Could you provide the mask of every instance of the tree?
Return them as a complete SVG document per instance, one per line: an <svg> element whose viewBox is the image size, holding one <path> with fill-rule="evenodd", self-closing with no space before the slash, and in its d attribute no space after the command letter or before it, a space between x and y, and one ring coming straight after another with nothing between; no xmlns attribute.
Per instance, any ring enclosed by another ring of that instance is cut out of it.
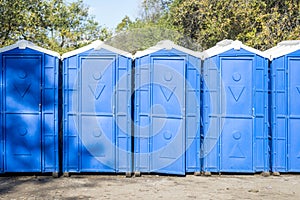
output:
<svg viewBox="0 0 300 200"><path fill-rule="evenodd" d="M137 51L144 50L152 46L156 45L159 41L164 40L170 40L182 46L195 50L201 50L202 48L188 37L185 37L182 33L177 27L172 25L169 21L169 9L171 4L174 0L144 0L141 5L141 16L133 21L131 21L127 15L123 19L117 26L115 36L107 40L106 43L117 48L133 53Z"/></svg>
<svg viewBox="0 0 300 200"><path fill-rule="evenodd" d="M117 26L116 28L116 32L120 32L125 31L130 28L130 27L133 23L128 16L125 16L122 20Z"/></svg>
<svg viewBox="0 0 300 200"><path fill-rule="evenodd" d="M174 30L164 27L151 24L152 25L147 25L143 24L142 26L138 27L136 22L135 27L131 27L125 31L123 31L119 33L105 41L106 43L107 44L123 50L126 51L130 52L133 54L137 52L138 51L144 50L152 46L156 45L159 41L163 40L167 40L178 41L182 36L180 33Z"/></svg>
<svg viewBox="0 0 300 200"><path fill-rule="evenodd" d="M100 26L98 22L95 21L94 17L89 15L89 7L83 4L82 0L77 1L69 4L62 0L29 0L25 1L21 0L0 0L1 21L0 28L0 46L8 45L22 39L30 40L40 46L54 50L62 53L84 45L94 40L99 39L103 40L111 36L112 33L107 29Z"/></svg>
<svg viewBox="0 0 300 200"><path fill-rule="evenodd" d="M168 12L170 4L171 5L173 1L174 0L143 0L141 4L140 17L141 20L155 23L155 22L159 21L161 17L162 17Z"/></svg>
<svg viewBox="0 0 300 200"><path fill-rule="evenodd" d="M280 1L270 0L263 0L266 4L266 12L262 19L262 24L263 24L261 32L257 35L254 41L248 41L253 43L260 44L262 50L271 47L280 42L284 40L293 40L300 39L300 0L284 0Z"/></svg>
<svg viewBox="0 0 300 200"><path fill-rule="evenodd" d="M268 0L205 0L175 0L170 9L170 23L175 26L180 28L184 34L201 43L205 49L213 46L219 41L225 39L236 39L240 40L246 44L262 50L269 48L275 45L280 41L288 39L299 39L300 9L298 0L286 0L282 1Z"/></svg>
<svg viewBox="0 0 300 200"><path fill-rule="evenodd" d="M49 2L49 7L48 12L51 12L47 15L46 19L48 23L47 30L49 37L49 43L51 48L62 52L67 51L71 49L77 48L90 42L94 40L99 39L104 40L112 34L105 28L101 28L98 22L95 21L93 16L89 16L89 7L85 6L82 0L79 0L68 5L62 0L53 0Z"/></svg>
<svg viewBox="0 0 300 200"><path fill-rule="evenodd" d="M26 0L28 1L16 0L13 1L9 0L0 0L0 46L8 45L15 42L16 40L23 39L35 41L40 41L44 40L47 36L44 31L44 27L45 25L42 17L45 10L47 6L45 1L35 0Z"/></svg>

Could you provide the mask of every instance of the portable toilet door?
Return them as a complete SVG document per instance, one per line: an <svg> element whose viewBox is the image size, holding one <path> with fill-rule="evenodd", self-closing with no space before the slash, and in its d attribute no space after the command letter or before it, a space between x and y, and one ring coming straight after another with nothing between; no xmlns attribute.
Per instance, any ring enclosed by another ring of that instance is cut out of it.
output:
<svg viewBox="0 0 300 200"><path fill-rule="evenodd" d="M91 44L74 51L67 53L62 56L63 62L63 115L64 119L63 132L63 170L66 176L71 172L79 173L82 172L101 172L120 173L125 172L127 176L132 174L131 123L131 77L132 57L129 53L119 50L107 45L100 41L96 41Z"/></svg>
<svg viewBox="0 0 300 200"><path fill-rule="evenodd" d="M158 173L184 175L188 172L195 173L200 172L200 88L200 65L201 63L200 54L177 45L170 41L161 41L155 46L144 51L138 52L135 56L135 95L134 103L135 107L134 120L134 167L135 175L139 176L142 173Z"/></svg>
<svg viewBox="0 0 300 200"><path fill-rule="evenodd" d="M299 100L300 96L300 40L296 41L283 41L276 46L264 52L270 55L271 63L271 78L272 82L271 86L272 96L272 115L271 119L272 127L272 170L274 174L281 172L300 172L300 104Z"/></svg>
<svg viewBox="0 0 300 200"><path fill-rule="evenodd" d="M0 158L0 170L2 173L9 172L51 172L57 177L59 170L58 146L59 142L58 132L58 80L59 54L39 47L27 41L23 40L12 45L0 49L0 64L2 69L1 80L1 134L0 132L1 140L0 147L2 152L4 152Z"/></svg>
<svg viewBox="0 0 300 200"><path fill-rule="evenodd" d="M210 174L212 172L247 173L264 172L269 172L268 121L268 60L266 55L262 52L244 45L240 41L224 40L213 47L203 52L203 76L204 80L203 105L203 115L204 137L202 145L203 169L204 173Z"/></svg>

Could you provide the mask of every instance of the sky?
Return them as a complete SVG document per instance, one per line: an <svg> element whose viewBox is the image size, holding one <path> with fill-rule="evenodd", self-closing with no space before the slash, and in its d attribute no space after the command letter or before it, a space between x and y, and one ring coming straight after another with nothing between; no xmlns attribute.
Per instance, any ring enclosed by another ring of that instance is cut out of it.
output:
<svg viewBox="0 0 300 200"><path fill-rule="evenodd" d="M90 8L90 14L95 16L96 20L97 21L98 21L101 26L104 26L110 29L114 29L121 21L126 15L130 17L131 21L138 17L139 11L139 7L142 1L143 0L83 0L84 4L88 5ZM67 2L73 2L77 0L75 0L67 0Z"/></svg>

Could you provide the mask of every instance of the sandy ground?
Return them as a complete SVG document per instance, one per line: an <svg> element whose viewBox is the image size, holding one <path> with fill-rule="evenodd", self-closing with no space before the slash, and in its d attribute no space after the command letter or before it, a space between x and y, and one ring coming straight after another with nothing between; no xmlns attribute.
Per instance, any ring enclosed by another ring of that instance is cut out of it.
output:
<svg viewBox="0 0 300 200"><path fill-rule="evenodd" d="M0 199L101 199L178 199L182 200L187 199L270 199L274 200L285 199L300 199L300 175L287 175L263 177L259 175L214 175L210 177L198 176L189 175L185 177L146 175L139 177L125 178L125 176L101 175L73 175L69 177L52 178L51 176L20 176L0 177Z"/></svg>

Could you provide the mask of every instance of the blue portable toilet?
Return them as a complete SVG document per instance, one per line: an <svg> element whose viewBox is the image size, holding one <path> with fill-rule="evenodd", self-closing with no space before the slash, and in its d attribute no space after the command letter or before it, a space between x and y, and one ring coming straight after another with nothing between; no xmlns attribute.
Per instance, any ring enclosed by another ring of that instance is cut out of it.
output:
<svg viewBox="0 0 300 200"><path fill-rule="evenodd" d="M199 173L201 168L200 165L200 67L201 62L200 54L177 45L170 41L161 41L155 46L144 51L138 52L135 56L135 63L134 126L134 167L135 175L138 176L142 173L161 173L168 174L183 175L190 172Z"/></svg>
<svg viewBox="0 0 300 200"><path fill-rule="evenodd" d="M282 172L300 172L300 100L299 102L300 94L300 40L296 41L283 41L276 46L264 52L270 55L271 63L271 85L272 101L271 105L272 113L271 117L272 129L272 172L275 174Z"/></svg>
<svg viewBox="0 0 300 200"><path fill-rule="evenodd" d="M91 172L126 173L128 177L132 172L131 115L131 77L132 57L129 53L119 50L107 45L100 41L96 41L91 44L76 50L63 54L63 116L64 120L63 129L63 171L66 176L70 173Z"/></svg>
<svg viewBox="0 0 300 200"><path fill-rule="evenodd" d="M240 41L224 40L213 47L203 52L203 77L204 81L203 104L203 115L204 137L202 145L203 171L208 175L212 172L247 173L264 172L269 173L269 153L268 130L268 57L262 52L244 45Z"/></svg>
<svg viewBox="0 0 300 200"><path fill-rule="evenodd" d="M59 139L58 135L59 131L58 123L58 90L59 54L34 45L33 43L23 40L11 45L0 49L0 62L2 73L0 77L1 87L1 130L0 135L1 139L0 146L2 154L0 158L0 173L13 172L33 172L52 173L57 177L59 170Z"/></svg>

